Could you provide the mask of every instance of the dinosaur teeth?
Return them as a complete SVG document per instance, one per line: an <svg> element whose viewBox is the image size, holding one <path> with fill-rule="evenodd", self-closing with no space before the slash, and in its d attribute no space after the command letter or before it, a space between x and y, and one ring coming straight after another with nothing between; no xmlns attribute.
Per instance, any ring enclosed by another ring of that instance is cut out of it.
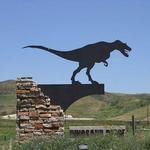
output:
<svg viewBox="0 0 150 150"><path fill-rule="evenodd" d="M128 50L124 50L126 51L124 52L128 54L130 52Z"/></svg>

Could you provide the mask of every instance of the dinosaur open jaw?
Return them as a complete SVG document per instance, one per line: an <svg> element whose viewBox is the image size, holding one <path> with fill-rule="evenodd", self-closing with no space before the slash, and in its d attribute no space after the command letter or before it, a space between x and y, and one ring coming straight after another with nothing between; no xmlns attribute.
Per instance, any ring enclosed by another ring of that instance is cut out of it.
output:
<svg viewBox="0 0 150 150"><path fill-rule="evenodd" d="M129 57L129 50L125 49L122 51L122 53L125 57Z"/></svg>

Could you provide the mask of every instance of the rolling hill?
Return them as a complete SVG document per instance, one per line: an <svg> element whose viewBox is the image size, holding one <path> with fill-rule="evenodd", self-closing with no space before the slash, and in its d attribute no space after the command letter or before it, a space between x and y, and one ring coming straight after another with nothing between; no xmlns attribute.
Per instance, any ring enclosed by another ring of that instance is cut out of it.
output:
<svg viewBox="0 0 150 150"><path fill-rule="evenodd" d="M0 115L3 115L15 113L16 102L15 93L16 86L15 84L15 80L9 80L1 82L0 83Z"/></svg>
<svg viewBox="0 0 150 150"><path fill-rule="evenodd" d="M88 96L83 98L77 101L72 105L71 105L67 111L67 114L71 114L76 117L93 117L100 120L106 120L104 119L111 120L131 120L131 116L135 114L135 118L139 120L144 120L147 116L147 108L149 108L149 117L150 115L150 94L129 94L111 93L107 93L103 96L98 95Z"/></svg>
<svg viewBox="0 0 150 150"><path fill-rule="evenodd" d="M74 117L92 117L101 120L106 120L104 119L111 120L129 120L131 119L131 115L135 115L136 119L140 120L144 120L146 118L148 107L149 109L149 117L150 115L150 94L133 94L113 93L107 93L104 95L95 95L84 97L72 104L66 112L66 114L70 114ZM0 82L0 113L1 117L3 115L15 113L16 102L15 93L15 80L8 80L6 81Z"/></svg>

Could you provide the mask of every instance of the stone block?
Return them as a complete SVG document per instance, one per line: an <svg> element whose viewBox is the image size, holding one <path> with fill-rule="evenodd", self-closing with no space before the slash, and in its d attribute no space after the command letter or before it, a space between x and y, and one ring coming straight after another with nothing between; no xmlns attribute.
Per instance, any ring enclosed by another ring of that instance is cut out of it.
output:
<svg viewBox="0 0 150 150"><path fill-rule="evenodd" d="M29 111L29 116L32 117L39 117L39 116L38 112L34 111Z"/></svg>
<svg viewBox="0 0 150 150"><path fill-rule="evenodd" d="M16 90L16 94L20 95L21 96L23 94L29 94L30 92L30 90L18 90L20 89Z"/></svg>
<svg viewBox="0 0 150 150"><path fill-rule="evenodd" d="M48 123L44 123L43 126L43 127L47 129L52 127L52 124Z"/></svg>
<svg viewBox="0 0 150 150"><path fill-rule="evenodd" d="M43 135L43 132L39 131L35 131L32 133L36 136L40 136Z"/></svg>
<svg viewBox="0 0 150 150"><path fill-rule="evenodd" d="M34 129L35 128L25 128L24 131L24 133L33 133Z"/></svg>
<svg viewBox="0 0 150 150"><path fill-rule="evenodd" d="M50 133L54 132L50 129L44 128L43 132L44 131L46 133Z"/></svg>
<svg viewBox="0 0 150 150"><path fill-rule="evenodd" d="M19 133L24 133L24 129L16 128L16 132Z"/></svg>
<svg viewBox="0 0 150 150"><path fill-rule="evenodd" d="M20 123L20 128L26 128L30 129L34 128L31 124L27 123L26 124L24 123Z"/></svg>
<svg viewBox="0 0 150 150"><path fill-rule="evenodd" d="M22 120L29 120L30 119L29 116L21 115L23 116L19 116L19 119Z"/></svg>
<svg viewBox="0 0 150 150"><path fill-rule="evenodd" d="M47 110L47 107L44 105L36 105L36 109Z"/></svg>
<svg viewBox="0 0 150 150"><path fill-rule="evenodd" d="M29 114L28 110L27 112L21 111L23 112L19 111L17 113L18 116L28 116Z"/></svg>
<svg viewBox="0 0 150 150"><path fill-rule="evenodd" d="M40 112L39 115L41 118L50 118L51 117L51 113L47 112Z"/></svg>
<svg viewBox="0 0 150 150"><path fill-rule="evenodd" d="M23 112L21 111L26 112L30 110L27 108L18 108L17 106L18 111Z"/></svg>
<svg viewBox="0 0 150 150"><path fill-rule="evenodd" d="M36 123L34 124L35 128L36 129L43 129L43 123Z"/></svg>
<svg viewBox="0 0 150 150"><path fill-rule="evenodd" d="M40 99L39 98L35 99L31 99L31 104L39 105L42 104L44 105L45 104L45 100L44 99Z"/></svg>
<svg viewBox="0 0 150 150"><path fill-rule="evenodd" d="M27 110L30 112L36 111L36 108L34 107L30 108ZM32 104L32 106L33 106L33 105Z"/></svg>

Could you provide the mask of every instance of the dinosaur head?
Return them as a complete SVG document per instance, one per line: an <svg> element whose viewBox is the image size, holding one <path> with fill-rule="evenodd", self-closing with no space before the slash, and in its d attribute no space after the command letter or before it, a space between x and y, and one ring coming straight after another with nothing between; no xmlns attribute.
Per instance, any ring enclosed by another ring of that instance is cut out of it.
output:
<svg viewBox="0 0 150 150"><path fill-rule="evenodd" d="M126 57L130 56L129 55L128 53L132 50L131 49L127 44L128 43L123 43L122 41L118 40L117 39L114 43L117 50L118 50Z"/></svg>

